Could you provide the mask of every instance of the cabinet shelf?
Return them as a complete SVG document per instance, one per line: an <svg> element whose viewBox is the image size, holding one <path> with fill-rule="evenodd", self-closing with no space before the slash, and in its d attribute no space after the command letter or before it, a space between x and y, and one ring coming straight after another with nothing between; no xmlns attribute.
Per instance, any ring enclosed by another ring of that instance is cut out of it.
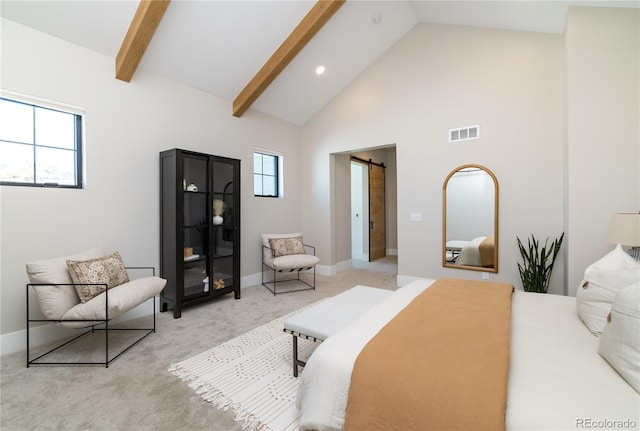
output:
<svg viewBox="0 0 640 431"><path fill-rule="evenodd" d="M205 222L204 224L186 225L183 226L183 229L198 229L207 228L211 227L207 224Z"/></svg>
<svg viewBox="0 0 640 431"><path fill-rule="evenodd" d="M168 281L161 295L161 311L173 310L174 318L179 318L184 307L214 299L233 292L236 299L240 299L240 160L178 149L160 152L161 250L160 275ZM225 203L223 217L226 223L217 226L213 221L213 202L220 199ZM193 183L198 187L197 191L184 190L184 185ZM184 258L185 254L193 256Z"/></svg>

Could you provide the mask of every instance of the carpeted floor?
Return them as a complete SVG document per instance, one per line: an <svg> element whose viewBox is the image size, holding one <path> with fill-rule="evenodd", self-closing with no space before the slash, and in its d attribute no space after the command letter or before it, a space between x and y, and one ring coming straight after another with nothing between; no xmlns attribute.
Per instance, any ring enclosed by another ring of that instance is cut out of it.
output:
<svg viewBox="0 0 640 431"><path fill-rule="evenodd" d="M202 399L184 383L166 371L171 364L182 361L220 344L285 314L326 297L335 295L358 284L391 289L396 288L396 271L395 258L389 257L372 264L359 263L331 277L317 276L317 287L315 291L305 291L274 296L261 285L242 289L242 299L236 301L229 295L212 302L183 310L181 319L172 319L172 313L158 313L157 331L111 364L108 369L100 367L44 367L26 368L24 352L0 357L0 427L3 431L78 430L196 430L241 431L241 425L236 423L231 412L220 411Z"/></svg>

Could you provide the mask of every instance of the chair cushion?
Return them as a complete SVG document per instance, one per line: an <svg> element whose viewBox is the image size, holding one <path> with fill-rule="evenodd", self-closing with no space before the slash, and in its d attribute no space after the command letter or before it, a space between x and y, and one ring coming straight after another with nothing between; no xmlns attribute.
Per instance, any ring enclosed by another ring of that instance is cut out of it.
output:
<svg viewBox="0 0 640 431"><path fill-rule="evenodd" d="M278 271L283 270L288 270L304 268L309 268L314 266L318 263L320 259L315 256L307 254L295 254L293 255L288 255L277 257L272 260L272 267Z"/></svg>
<svg viewBox="0 0 640 431"><path fill-rule="evenodd" d="M67 260L67 265L71 279L77 284L75 288L81 302L84 303L103 292L106 288L103 284L107 285L106 289L110 289L121 284L128 282L129 278L124 264L119 253L115 251L113 254L94 259L84 260L80 261L74 260ZM88 283L100 283L93 285L85 285Z"/></svg>
<svg viewBox="0 0 640 431"><path fill-rule="evenodd" d="M167 281L161 278L153 276L132 280L127 283L116 286L108 291L108 298L109 307L108 309L109 319L115 318L157 295L164 287ZM103 292L85 303L79 303L65 313L62 317L63 319L84 320L105 320L105 300L107 292ZM83 322L62 322L59 326L71 327L76 328L90 326L90 324Z"/></svg>
<svg viewBox="0 0 640 431"><path fill-rule="evenodd" d="M103 251L97 247L80 253L68 256L51 259L37 261L25 264L28 277L31 283L40 283L73 284L67 266L67 260L83 260L97 258L104 255ZM73 285L63 286L52 286L33 286L36 292L38 297L42 313L47 319L55 320L59 319L71 308L80 302L78 295Z"/></svg>

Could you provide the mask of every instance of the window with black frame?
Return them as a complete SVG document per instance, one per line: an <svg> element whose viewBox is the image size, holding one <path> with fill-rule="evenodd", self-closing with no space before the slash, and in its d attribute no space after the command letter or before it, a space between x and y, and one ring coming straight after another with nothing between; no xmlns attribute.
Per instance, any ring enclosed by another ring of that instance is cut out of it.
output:
<svg viewBox="0 0 640 431"><path fill-rule="evenodd" d="M82 132L83 118L81 114L5 97L0 97L0 184L5 185L71 188L82 188Z"/></svg>
<svg viewBox="0 0 640 431"><path fill-rule="evenodd" d="M254 195L264 197L279 197L280 155L265 153L256 151L254 154Z"/></svg>

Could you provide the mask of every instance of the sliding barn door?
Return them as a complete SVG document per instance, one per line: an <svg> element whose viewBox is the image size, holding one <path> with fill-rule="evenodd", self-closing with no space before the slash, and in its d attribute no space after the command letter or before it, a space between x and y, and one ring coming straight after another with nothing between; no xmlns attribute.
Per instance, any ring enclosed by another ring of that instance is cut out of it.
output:
<svg viewBox="0 0 640 431"><path fill-rule="evenodd" d="M386 231L385 208L385 170L383 166L369 163L369 214L370 225L369 236L369 261L373 261L382 258L386 256Z"/></svg>

